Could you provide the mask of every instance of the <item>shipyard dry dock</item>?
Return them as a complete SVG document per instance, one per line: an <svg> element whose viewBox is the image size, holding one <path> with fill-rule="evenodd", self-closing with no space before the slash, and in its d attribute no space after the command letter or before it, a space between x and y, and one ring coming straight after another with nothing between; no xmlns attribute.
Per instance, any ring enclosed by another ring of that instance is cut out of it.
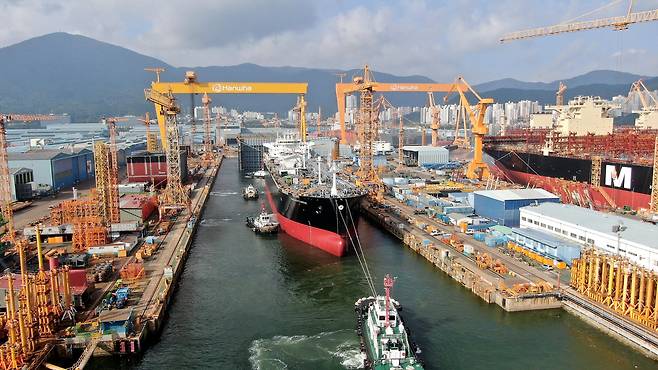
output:
<svg viewBox="0 0 658 370"><path fill-rule="evenodd" d="M207 168L191 193L189 209L180 212L163 238L157 249L149 259L144 259L143 270L135 273L132 280L118 280L108 286L107 292L121 284L129 288L138 298L134 305L129 303L126 307L102 311L97 319L101 330L93 324L86 333L79 331L75 337L64 338L58 347L61 355L71 354L74 350L84 348L83 353L72 368L83 368L92 356L119 354L140 354L149 342L157 337L166 318L167 309L175 292L175 288L183 269L199 219L224 158L220 156L219 160ZM136 256L132 256L123 266L129 266L134 263ZM112 327L108 334L103 334L105 327ZM57 367L51 364L45 364L52 369Z"/></svg>
<svg viewBox="0 0 658 370"><path fill-rule="evenodd" d="M658 332L606 309L604 305L590 300L568 285L569 281L565 279L569 272L565 271L556 275L533 267L503 249L490 247L463 234L456 238L455 228L425 215L418 215L413 208L400 203L395 198L386 198L380 203L365 201L362 209L366 216L377 223L411 249L488 303L494 303L509 312L559 308L563 308L610 335L625 343L634 347L649 357L658 360ZM422 220L421 227L410 220Z"/></svg>

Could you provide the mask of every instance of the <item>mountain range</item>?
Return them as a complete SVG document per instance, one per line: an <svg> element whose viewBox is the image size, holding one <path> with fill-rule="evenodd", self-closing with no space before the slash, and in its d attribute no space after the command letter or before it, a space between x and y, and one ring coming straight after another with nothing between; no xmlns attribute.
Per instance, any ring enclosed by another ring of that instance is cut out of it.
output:
<svg viewBox="0 0 658 370"><path fill-rule="evenodd" d="M309 111L316 111L320 105L325 115L336 112L335 84L338 80L337 73L345 73L349 77L360 73L357 69L345 71L340 70L291 67L266 67L248 63L230 66L190 67L174 67L158 59L137 53L128 49L82 36L65 33L53 33L31 39L0 49L0 111L15 113L69 113L74 121L97 121L101 116L140 115L153 107L144 101L143 89L149 86L154 77L153 73L145 71L145 67L165 67L160 79L167 81L180 81L187 70L195 70L201 81L220 81L309 82L309 89L307 97ZM632 82L642 78L651 89L658 89L658 78L613 71L601 70L562 80L568 87L566 98L578 95L597 95L607 98L617 95L626 95ZM494 98L498 102L522 100L537 100L544 104L554 103L558 81L546 82L527 82L505 78L473 86L481 95ZM297 97L284 95L215 95L213 104L239 109L286 113L294 104ZM397 93L386 96L395 105L425 105L426 93ZM433 82L430 78L416 75L399 76L377 71L373 73L377 82ZM184 109L189 109L192 102L181 96L179 100Z"/></svg>

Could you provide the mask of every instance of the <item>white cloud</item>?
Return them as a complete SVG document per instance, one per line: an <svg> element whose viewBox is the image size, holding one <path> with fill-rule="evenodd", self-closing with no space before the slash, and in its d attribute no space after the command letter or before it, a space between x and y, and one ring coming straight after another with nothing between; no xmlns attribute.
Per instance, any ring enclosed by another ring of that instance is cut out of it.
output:
<svg viewBox="0 0 658 370"><path fill-rule="evenodd" d="M421 74L443 81L451 80L460 73L473 82L509 77L527 80L551 80L600 68L621 69L656 75L656 53L643 48L658 28L656 24L637 25L622 34L604 30L579 33L500 45L497 40L504 32L561 22L600 6L599 0L585 2L504 0L492 2L475 0L380 2L371 1L355 6L344 1L269 0L175 0L157 3L133 0L71 0L66 2L50 0L0 0L0 10L5 24L0 29L0 45L7 45L41 34L59 31L78 33L133 49L162 59L174 65L199 66L233 64L249 62L267 65L284 65L348 69L369 63L374 69L404 75ZM623 64L614 55L622 49L619 45L624 45ZM606 10L611 13L625 11L617 8ZM638 7L645 6L646 1L638 1Z"/></svg>

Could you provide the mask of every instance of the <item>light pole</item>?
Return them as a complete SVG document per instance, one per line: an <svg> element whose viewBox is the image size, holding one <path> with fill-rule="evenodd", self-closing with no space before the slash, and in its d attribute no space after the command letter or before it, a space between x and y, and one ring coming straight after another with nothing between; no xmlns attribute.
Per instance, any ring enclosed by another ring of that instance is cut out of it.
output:
<svg viewBox="0 0 658 370"><path fill-rule="evenodd" d="M627 229L627 228L622 222L618 222L620 223L612 226L612 231L617 234L617 243L616 254L619 255L620 246L621 238L621 233Z"/></svg>

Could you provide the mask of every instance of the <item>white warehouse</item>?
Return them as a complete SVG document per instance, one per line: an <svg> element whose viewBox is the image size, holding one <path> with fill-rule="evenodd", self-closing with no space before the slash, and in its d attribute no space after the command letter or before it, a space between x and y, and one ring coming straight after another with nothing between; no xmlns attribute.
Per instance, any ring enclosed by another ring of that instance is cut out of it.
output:
<svg viewBox="0 0 658 370"><path fill-rule="evenodd" d="M542 203L538 205L527 206L520 208L520 227L536 229L584 244L596 247L600 251L612 254L616 254L626 257L632 262L651 270L658 271L658 226L640 221L622 217L612 214L597 211L572 205L553 203Z"/></svg>

